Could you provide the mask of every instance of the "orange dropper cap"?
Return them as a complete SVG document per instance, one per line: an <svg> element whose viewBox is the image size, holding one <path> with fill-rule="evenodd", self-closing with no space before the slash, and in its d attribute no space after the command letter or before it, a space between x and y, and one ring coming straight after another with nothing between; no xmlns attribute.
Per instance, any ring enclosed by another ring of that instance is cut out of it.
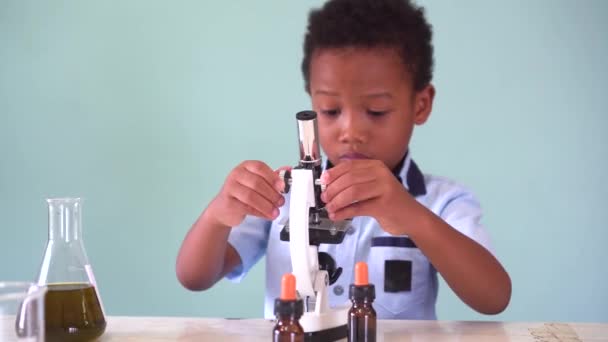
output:
<svg viewBox="0 0 608 342"><path fill-rule="evenodd" d="M291 301L296 300L296 279L294 275L290 273L283 275L281 283L281 292L280 299L284 301Z"/></svg>
<svg viewBox="0 0 608 342"><path fill-rule="evenodd" d="M369 284L368 275L368 267L366 263L364 262L358 262L355 266L355 286L365 286Z"/></svg>

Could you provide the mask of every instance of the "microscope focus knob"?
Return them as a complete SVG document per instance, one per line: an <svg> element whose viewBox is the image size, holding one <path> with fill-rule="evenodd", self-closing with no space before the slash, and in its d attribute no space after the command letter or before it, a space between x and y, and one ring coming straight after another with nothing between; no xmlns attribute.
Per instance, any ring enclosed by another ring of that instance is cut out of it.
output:
<svg viewBox="0 0 608 342"><path fill-rule="evenodd" d="M328 253L324 252L319 252L318 255L319 269L327 271L329 279L329 285L334 284L338 279L342 273L343 269L340 267L335 267L337 266L334 259Z"/></svg>
<svg viewBox="0 0 608 342"><path fill-rule="evenodd" d="M320 179L316 179L314 183L315 185L319 185L321 187L321 191L324 192L326 189L326 184L323 183L322 184Z"/></svg>
<svg viewBox="0 0 608 342"><path fill-rule="evenodd" d="M290 170L283 169L279 171L279 176L284 182L284 188L282 192L284 193L288 193L290 189L291 181L291 174Z"/></svg>

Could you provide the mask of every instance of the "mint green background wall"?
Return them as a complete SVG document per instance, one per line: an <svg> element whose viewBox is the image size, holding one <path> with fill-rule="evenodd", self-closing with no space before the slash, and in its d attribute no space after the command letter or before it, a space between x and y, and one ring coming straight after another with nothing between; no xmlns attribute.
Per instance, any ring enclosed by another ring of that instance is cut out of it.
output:
<svg viewBox="0 0 608 342"><path fill-rule="evenodd" d="M240 286L224 282L204 294L182 290L174 275L174 260L181 240L192 222L217 191L229 169L244 159L261 159L274 166L295 164L297 156L294 112L309 107L300 76L301 41L308 9L322 1L44 1L0 0L0 279L34 279L41 260L47 233L45 196L83 196L85 241L107 311L113 315L174 315L254 317L262 316L263 264L258 265ZM415 132L413 154L424 171L452 177L476 190L484 206L486 221L499 256L513 277L514 289L511 307L498 317L481 317L460 303L443 283L438 306L441 319L608 321L607 210L608 136L607 101L608 1L433 1L423 1L435 30L437 99L430 123Z"/></svg>

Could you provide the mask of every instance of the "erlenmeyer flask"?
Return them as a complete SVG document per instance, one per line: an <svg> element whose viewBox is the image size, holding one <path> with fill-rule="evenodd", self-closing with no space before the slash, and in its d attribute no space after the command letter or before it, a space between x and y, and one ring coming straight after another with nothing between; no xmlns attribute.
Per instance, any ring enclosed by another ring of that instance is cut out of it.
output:
<svg viewBox="0 0 608 342"><path fill-rule="evenodd" d="M92 269L86 253L82 236L81 203L80 198L56 198L48 200L49 229L48 242L38 278L38 285L48 287L45 299L45 331L46 341L90 341L102 335L106 327L104 312Z"/></svg>

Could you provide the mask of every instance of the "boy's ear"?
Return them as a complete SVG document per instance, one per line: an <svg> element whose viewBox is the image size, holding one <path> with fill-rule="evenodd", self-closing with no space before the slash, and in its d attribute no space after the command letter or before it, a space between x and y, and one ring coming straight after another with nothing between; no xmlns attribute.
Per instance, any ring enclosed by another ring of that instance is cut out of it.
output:
<svg viewBox="0 0 608 342"><path fill-rule="evenodd" d="M426 87L416 93L414 99L414 111L415 109L414 123L417 125L421 125L425 123L428 119L431 113L435 94L435 90L432 84L428 84Z"/></svg>

